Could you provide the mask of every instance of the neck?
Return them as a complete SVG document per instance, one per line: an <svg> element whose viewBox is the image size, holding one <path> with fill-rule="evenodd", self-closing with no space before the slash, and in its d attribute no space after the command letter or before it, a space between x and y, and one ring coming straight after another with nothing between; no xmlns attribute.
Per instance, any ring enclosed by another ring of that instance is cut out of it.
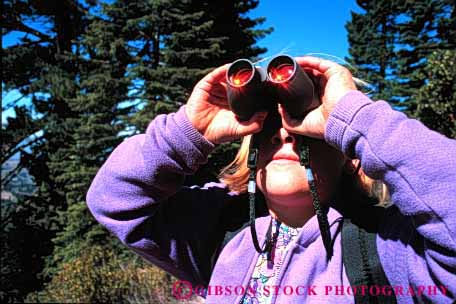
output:
<svg viewBox="0 0 456 304"><path fill-rule="evenodd" d="M287 226L295 228L304 226L304 225L309 219L315 215L315 212L312 205L312 202L308 203L289 206L282 204L275 203L271 200L267 200L269 212L273 218L287 225Z"/></svg>

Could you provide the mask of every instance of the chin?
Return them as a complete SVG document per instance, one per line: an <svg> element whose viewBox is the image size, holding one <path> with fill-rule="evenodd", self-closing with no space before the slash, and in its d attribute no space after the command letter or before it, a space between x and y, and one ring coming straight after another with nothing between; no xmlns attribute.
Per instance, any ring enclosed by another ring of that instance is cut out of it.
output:
<svg viewBox="0 0 456 304"><path fill-rule="evenodd" d="M257 179L257 183L260 189L266 197L275 201L280 201L284 203L293 201L296 203L303 202L311 199L311 196L304 168L297 162L284 164L279 163L275 164L272 161L265 169L258 172Z"/></svg>
<svg viewBox="0 0 456 304"><path fill-rule="evenodd" d="M281 189L281 191L277 191L277 189L272 189L271 191L267 189L261 189L266 199L269 203L273 202L278 205L289 207L307 206L312 207L312 197L310 192L302 189L298 190L298 189L289 188L285 189Z"/></svg>

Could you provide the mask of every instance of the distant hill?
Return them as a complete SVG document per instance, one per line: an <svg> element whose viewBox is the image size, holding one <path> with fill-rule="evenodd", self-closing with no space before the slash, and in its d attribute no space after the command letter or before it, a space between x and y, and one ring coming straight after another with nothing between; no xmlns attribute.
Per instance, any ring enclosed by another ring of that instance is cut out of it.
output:
<svg viewBox="0 0 456 304"><path fill-rule="evenodd" d="M1 193L1 201L8 201L15 202L17 201L17 197L12 193L11 192L2 190ZM2 206L3 208L3 205Z"/></svg>
<svg viewBox="0 0 456 304"><path fill-rule="evenodd" d="M17 176L12 179L5 187L2 187L1 196L2 201L5 200L10 200L15 201L16 196L30 195L36 190L36 186L32 178L26 169L22 169ZM19 160L15 159L10 159L3 164L1 168L1 174L2 178L8 174L12 170L17 166Z"/></svg>

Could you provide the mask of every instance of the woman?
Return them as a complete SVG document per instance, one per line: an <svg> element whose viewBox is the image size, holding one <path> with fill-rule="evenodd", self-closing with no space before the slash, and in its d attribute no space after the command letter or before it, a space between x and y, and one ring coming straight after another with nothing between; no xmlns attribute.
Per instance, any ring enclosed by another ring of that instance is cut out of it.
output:
<svg viewBox="0 0 456 304"><path fill-rule="evenodd" d="M222 66L209 74L197 84L187 104L176 113L159 116L152 121L145 134L134 136L118 146L96 176L87 196L88 206L96 218L130 248L151 262L182 279L198 284L208 285L207 303L235 303L252 301L279 303L325 302L354 303L353 290L343 289L350 285L343 260L340 226L343 216L332 205L350 205L350 201L333 202L344 166L351 159L359 159L366 174L372 178L381 180L387 185L394 203L399 211L388 214L379 229L376 242L378 254L386 276L400 304L424 301L451 303L456 294L456 240L455 188L456 180L456 145L454 141L430 130L421 124L392 109L383 101L374 103L357 90L348 70L332 62L312 57L295 59L307 72L320 81L322 104L300 121L291 118L279 107L281 125L274 122L274 114L256 113L249 121L240 123L228 108L223 80L228 66ZM223 240L227 232L237 230L248 218L246 195L230 190L234 184L226 174L226 183L211 183L201 187L182 187L184 176L195 172L216 145L255 133L260 137L260 158L258 164L257 185L264 197L269 215L260 217L256 221L259 244L263 244L272 217L275 240L274 257L256 253L249 229L237 233L223 248ZM332 257L327 259L314 211L305 169L298 162L298 147L302 135L317 139L310 144L311 162L320 201L327 206L332 244ZM236 286L249 286L253 284L255 293L250 290L234 290ZM420 286L430 286L431 293L418 292ZM271 285L280 288L271 291Z"/></svg>

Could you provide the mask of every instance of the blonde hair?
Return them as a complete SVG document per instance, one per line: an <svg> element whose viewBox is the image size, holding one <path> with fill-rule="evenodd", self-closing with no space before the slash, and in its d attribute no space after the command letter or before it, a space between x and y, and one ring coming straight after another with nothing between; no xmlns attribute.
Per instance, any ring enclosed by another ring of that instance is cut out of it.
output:
<svg viewBox="0 0 456 304"><path fill-rule="evenodd" d="M243 138L240 148L235 158L232 162L222 169L219 175L219 179L232 191L239 193L245 193L247 190L247 186L250 170L247 166L247 161L251 136L250 135ZM355 175L351 176L352 181L358 189L368 196L371 197L376 198L380 204L384 205L389 202L390 198L388 190L385 184L379 180L375 180L367 176L361 168Z"/></svg>
<svg viewBox="0 0 456 304"><path fill-rule="evenodd" d="M235 158L232 162L222 169L219 175L219 179L232 191L240 193L243 193L247 191L247 186L250 170L247 166L247 161L251 136L250 135L243 138L241 145L237 154Z"/></svg>
<svg viewBox="0 0 456 304"><path fill-rule="evenodd" d="M360 189L361 189L370 197L376 198L381 205L387 205L390 201L390 195L386 185L380 180L376 180L371 178L367 176L361 168L357 175L356 181Z"/></svg>

